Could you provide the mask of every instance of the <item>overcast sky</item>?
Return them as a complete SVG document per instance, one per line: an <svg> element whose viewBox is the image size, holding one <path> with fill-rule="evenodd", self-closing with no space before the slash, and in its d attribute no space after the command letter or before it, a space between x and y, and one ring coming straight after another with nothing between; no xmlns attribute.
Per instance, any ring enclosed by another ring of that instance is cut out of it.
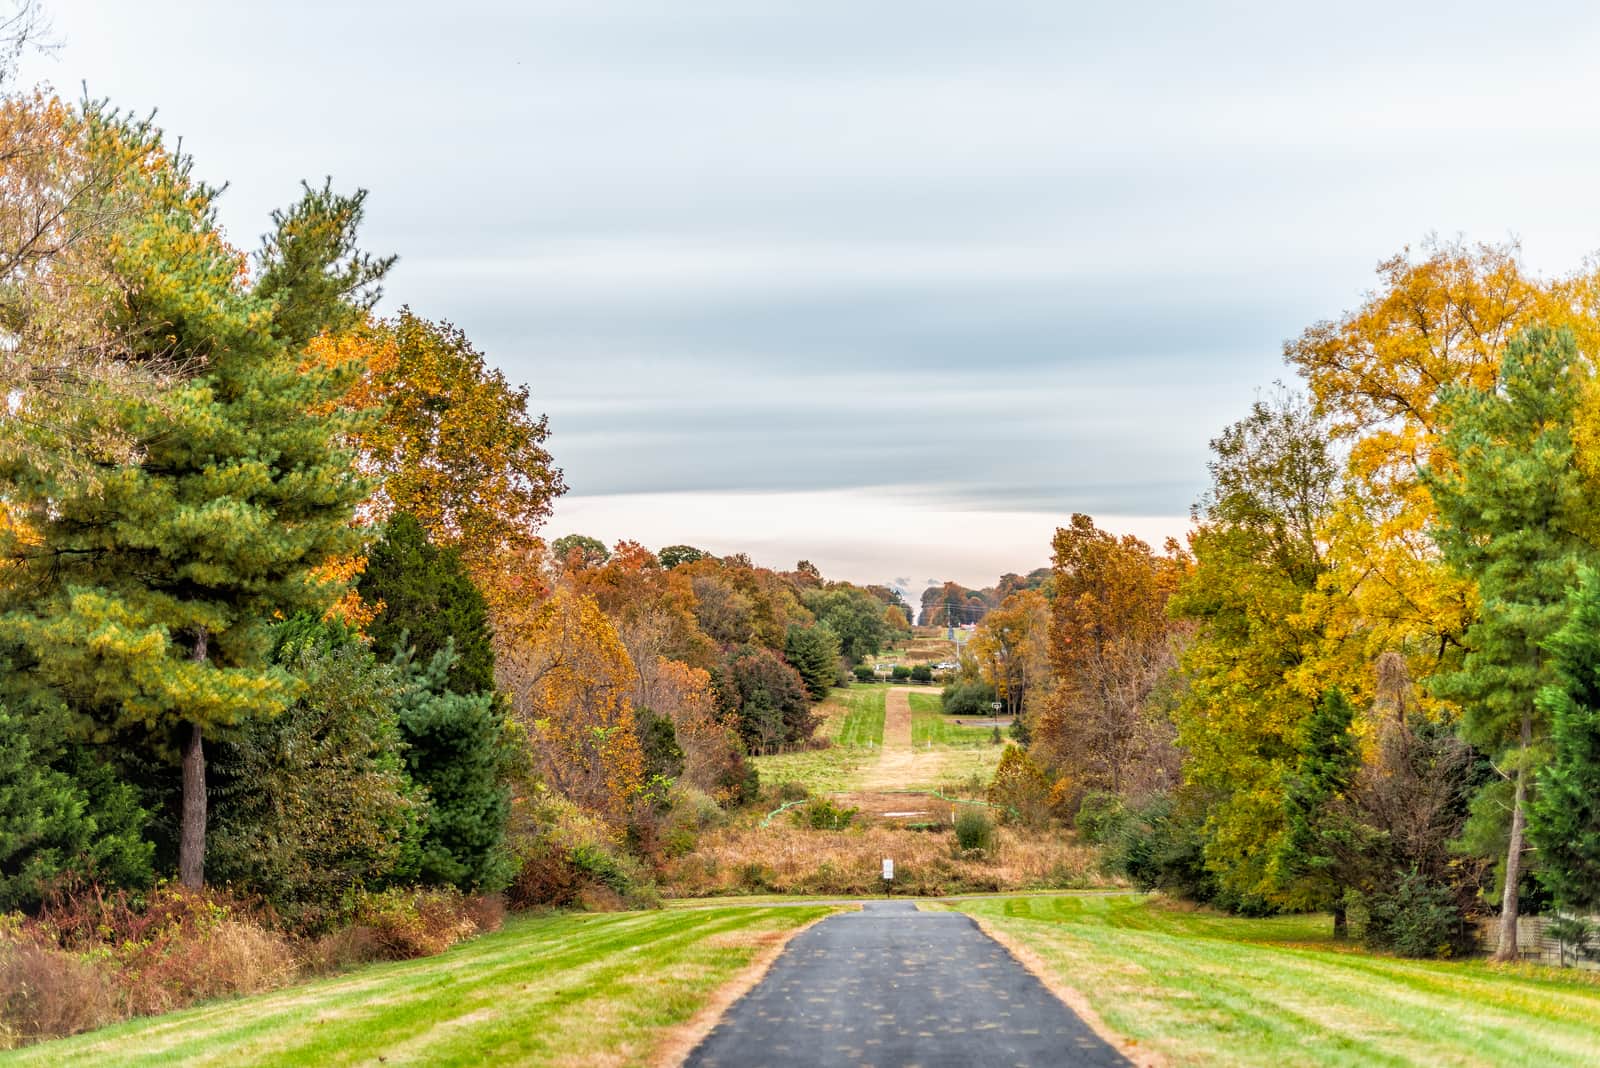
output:
<svg viewBox="0 0 1600 1068"><path fill-rule="evenodd" d="M1600 6L1587 3L1110 4L828 0L699 2L201 3L47 1L63 47L26 73L158 116L209 179L230 182L222 217L234 240L253 246L271 208L293 200L301 177L371 189L368 245L400 256L385 302L458 323L552 421L552 448L572 489L549 530L749 552L776 567L806 555L831 575L865 581L947 579L979 584L1047 562L1049 532L1075 510L1151 538L1177 531L1205 480L1206 442L1283 371L1281 342L1358 301L1379 261L1432 232L1494 241L1517 236L1535 270L1563 273L1600 245Z"/></svg>

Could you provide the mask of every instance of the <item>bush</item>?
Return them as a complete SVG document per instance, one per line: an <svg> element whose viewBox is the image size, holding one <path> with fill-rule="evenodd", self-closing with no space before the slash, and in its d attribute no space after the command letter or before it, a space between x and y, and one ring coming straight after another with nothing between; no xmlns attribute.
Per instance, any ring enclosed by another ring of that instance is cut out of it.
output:
<svg viewBox="0 0 1600 1068"><path fill-rule="evenodd" d="M816 798L796 810L794 817L798 824L817 830L841 830L850 826L859 810L854 807L840 807L829 798Z"/></svg>
<svg viewBox="0 0 1600 1068"><path fill-rule="evenodd" d="M993 849L995 837L995 825L986 812L975 806L963 806L956 816L954 825L957 842L961 851L965 853L976 851L988 852Z"/></svg>
<svg viewBox="0 0 1600 1068"><path fill-rule="evenodd" d="M614 842L604 826L566 800L541 790L516 828L513 837L520 868L506 895L512 908L560 907L586 903L603 907L652 907L658 903L658 893L642 865Z"/></svg>
<svg viewBox="0 0 1600 1068"><path fill-rule="evenodd" d="M453 888L419 889L395 889L364 895L356 910L356 928L362 928L376 951L376 960L406 960L435 954L478 932L477 923L462 894Z"/></svg>
<svg viewBox="0 0 1600 1068"><path fill-rule="evenodd" d="M860 682L873 682L876 677L875 672L872 666L865 664L858 664L853 669L853 673L856 680Z"/></svg>
<svg viewBox="0 0 1600 1068"><path fill-rule="evenodd" d="M404 681L398 668L380 662L355 634L338 625L297 618L277 628L277 660L303 683L302 695L288 709L273 718L248 720L217 745L211 767L217 806L207 848L207 875L219 883L255 888L300 931L323 931L347 920L354 893L384 884L406 853L415 851L423 802L406 778L398 708Z"/></svg>
<svg viewBox="0 0 1600 1068"><path fill-rule="evenodd" d="M1044 773L1020 748L1011 745L1003 754L987 793L987 800L1005 811L1004 819L1008 822L1017 822L1029 827L1039 827L1048 821L1050 814L1050 799L1051 785Z"/></svg>
<svg viewBox="0 0 1600 1068"><path fill-rule="evenodd" d="M1091 791L1082 798L1075 819L1075 825L1085 840L1097 844L1104 844L1111 840L1125 822L1125 810L1122 800L1115 795L1100 791Z"/></svg>
<svg viewBox="0 0 1600 1068"><path fill-rule="evenodd" d="M1471 942L1452 890L1414 869L1401 877L1395 885L1367 895L1355 894L1351 904L1366 914L1362 940L1368 947L1389 950L1406 957L1426 958L1451 956L1470 948Z"/></svg>
<svg viewBox="0 0 1600 1068"><path fill-rule="evenodd" d="M987 716L993 713L992 703L996 698L994 687L984 682L957 682L945 687L943 691L943 712L954 715L982 715Z"/></svg>
<svg viewBox="0 0 1600 1068"><path fill-rule="evenodd" d="M910 677L913 682L922 683L931 683L933 679L933 673L931 668L925 664L920 664L913 666L910 670Z"/></svg>
<svg viewBox="0 0 1600 1068"><path fill-rule="evenodd" d="M894 682L908 682L912 676L911 668L905 665L894 665L891 669L891 677Z"/></svg>

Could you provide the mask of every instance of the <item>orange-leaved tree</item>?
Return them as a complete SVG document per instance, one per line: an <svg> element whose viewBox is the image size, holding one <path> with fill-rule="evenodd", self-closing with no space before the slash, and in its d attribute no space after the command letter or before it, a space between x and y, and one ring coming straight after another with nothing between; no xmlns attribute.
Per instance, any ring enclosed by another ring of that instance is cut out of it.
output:
<svg viewBox="0 0 1600 1068"><path fill-rule="evenodd" d="M634 797L642 786L643 758L635 728L632 699L637 676L615 629L593 599L560 589L524 617L503 621L496 663L497 680L510 695L514 713L530 734L533 766L545 783L575 803L602 818L615 832L623 828Z"/></svg>

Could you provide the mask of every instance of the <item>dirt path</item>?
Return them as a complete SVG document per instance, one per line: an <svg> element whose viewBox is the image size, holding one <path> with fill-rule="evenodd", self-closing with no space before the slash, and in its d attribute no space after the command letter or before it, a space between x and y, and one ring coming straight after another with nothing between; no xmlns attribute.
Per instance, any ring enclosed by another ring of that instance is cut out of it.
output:
<svg viewBox="0 0 1600 1068"><path fill-rule="evenodd" d="M912 780L916 765L916 755L912 743L912 715L908 689L903 687L890 687L885 694L885 715L882 747L876 764L865 769L860 789L868 792L903 788Z"/></svg>

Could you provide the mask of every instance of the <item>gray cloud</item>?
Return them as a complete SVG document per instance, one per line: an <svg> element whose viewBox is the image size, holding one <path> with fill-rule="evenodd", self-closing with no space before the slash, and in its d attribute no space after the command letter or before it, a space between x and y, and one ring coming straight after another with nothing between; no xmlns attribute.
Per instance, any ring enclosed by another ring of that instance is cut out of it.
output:
<svg viewBox="0 0 1600 1068"><path fill-rule="evenodd" d="M402 255L388 301L456 322L552 416L553 448L577 493L911 488L928 500L971 511L1181 516L1205 483L1206 442L1276 376L1282 339L1358 301L1376 262L1432 230L1492 240L1519 235L1534 266L1563 271L1600 243L1600 227L1582 211L1600 172L1600 144L1592 137L1600 22L1589 3L1530 3L1506 19L1502 4L1080 4L1046 0L978 5L943 0L675 3L617 1L413 3L141 4L62 0L56 19L67 46L32 72L160 115L210 177L230 181L222 219L244 244L306 176L371 188L370 244ZM893 573L940 573L938 560L917 558Z"/></svg>

